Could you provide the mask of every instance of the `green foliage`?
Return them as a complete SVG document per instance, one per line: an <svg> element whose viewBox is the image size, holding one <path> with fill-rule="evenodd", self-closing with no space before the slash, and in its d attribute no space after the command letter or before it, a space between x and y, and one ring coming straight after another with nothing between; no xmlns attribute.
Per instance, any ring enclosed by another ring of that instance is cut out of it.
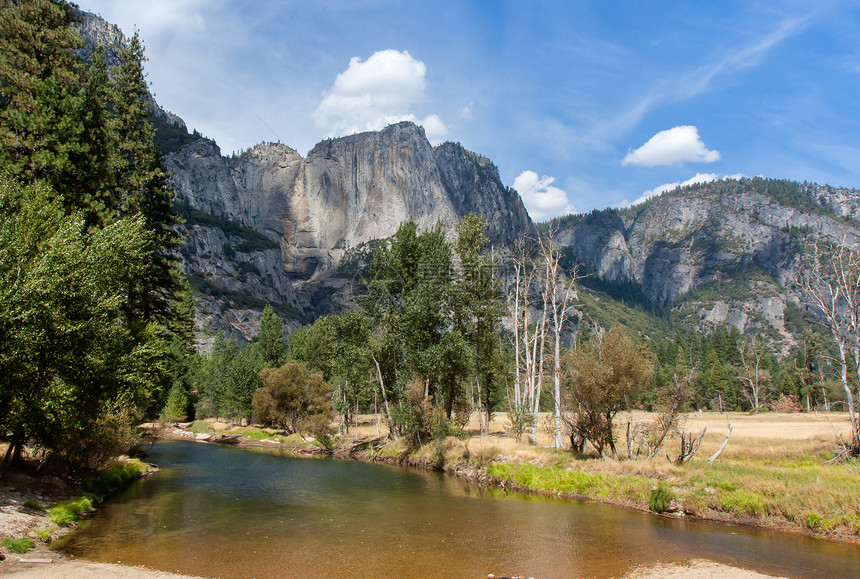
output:
<svg viewBox="0 0 860 579"><path fill-rule="evenodd" d="M262 361L265 367L276 367L280 365L285 351L283 324L274 312L271 306L267 305L264 309L261 316L259 329L255 339L258 344Z"/></svg>
<svg viewBox="0 0 860 579"><path fill-rule="evenodd" d="M159 326L153 324L128 326L122 323L127 289L126 281L142 269L147 238L140 218L121 220L89 234L81 214L66 215L50 190L43 186L23 187L8 179L0 178L0 311L0 372L5 381L0 398L0 429L12 433L13 447L28 442L50 450L63 450L67 457L86 450L106 432L94 433L101 426L135 420L148 403L154 385L162 380L164 344Z"/></svg>
<svg viewBox="0 0 860 579"><path fill-rule="evenodd" d="M28 537L22 537L17 539L4 538L0 544L11 552L17 554L25 554L35 547L32 539Z"/></svg>
<svg viewBox="0 0 860 579"><path fill-rule="evenodd" d="M166 404L162 412L162 418L169 422L182 422L186 420L188 415L188 408L190 401L187 390L182 382L176 381L169 391Z"/></svg>
<svg viewBox="0 0 860 579"><path fill-rule="evenodd" d="M253 394L253 415L255 421L264 425L280 428L289 433L299 432L311 434L319 439L328 436L328 425L333 418L331 402L332 388L330 384L324 381L322 373L310 371L304 364L292 361L281 367L264 369L260 374L264 386Z"/></svg>
<svg viewBox="0 0 860 579"><path fill-rule="evenodd" d="M670 504L676 497L670 486L663 482L659 482L657 486L653 488L649 498L649 508L656 513L665 513L668 509Z"/></svg>
<svg viewBox="0 0 860 579"><path fill-rule="evenodd" d="M604 335L599 334L577 349L570 350L565 358L567 377L565 387L566 407L579 409L570 420L569 428L582 439L589 440L602 456L607 445L611 450L613 458L617 457L615 446L615 435L612 422L616 413L622 409L636 403L644 388L650 383L654 370L654 355L643 345L634 343L621 328L614 328Z"/></svg>

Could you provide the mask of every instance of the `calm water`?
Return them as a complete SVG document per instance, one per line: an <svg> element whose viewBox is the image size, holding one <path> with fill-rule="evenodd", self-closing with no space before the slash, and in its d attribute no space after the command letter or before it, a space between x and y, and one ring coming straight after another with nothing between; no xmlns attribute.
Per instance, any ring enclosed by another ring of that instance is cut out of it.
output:
<svg viewBox="0 0 860 579"><path fill-rule="evenodd" d="M530 499L520 496L499 496L442 475L387 466L346 461L293 459L196 443L166 442L157 444L150 459L162 468L156 476L135 484L111 501L62 547L65 552L89 560L139 565L189 574L220 578L322 577L486 577L488 573L542 577L616 577L637 566L702 558L790 577L860 577L860 547L756 529L666 519L616 507Z"/></svg>

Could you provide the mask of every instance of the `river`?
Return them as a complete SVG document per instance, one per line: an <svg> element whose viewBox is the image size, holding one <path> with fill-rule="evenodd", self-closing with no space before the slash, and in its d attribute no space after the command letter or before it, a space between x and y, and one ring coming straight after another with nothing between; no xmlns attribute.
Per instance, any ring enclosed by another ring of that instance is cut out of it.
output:
<svg viewBox="0 0 860 579"><path fill-rule="evenodd" d="M149 458L160 467L160 473L132 485L114 497L59 548L66 553L86 560L147 566L159 570L219 578L318 577L486 577L488 573L540 577L619 577L639 565L680 562L700 557L769 574L793 577L856 577L860 571L860 547L769 530L663 518L623 508L586 503L565 502L490 491L441 474L378 464L322 459L295 459L226 447L187 442L159 442Z"/></svg>

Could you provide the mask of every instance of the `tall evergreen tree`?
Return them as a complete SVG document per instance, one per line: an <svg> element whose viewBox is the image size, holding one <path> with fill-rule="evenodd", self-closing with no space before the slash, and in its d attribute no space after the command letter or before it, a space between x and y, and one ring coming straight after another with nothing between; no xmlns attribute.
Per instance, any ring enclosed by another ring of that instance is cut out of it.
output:
<svg viewBox="0 0 860 579"><path fill-rule="evenodd" d="M85 143L85 101L82 97L82 64L73 52L83 43L71 26L74 20L74 12L67 2L52 0L5 0L0 11L0 144L0 165L23 182L46 181L62 199L67 208L82 206L72 187L79 182L80 161L89 153Z"/></svg>
<svg viewBox="0 0 860 579"><path fill-rule="evenodd" d="M259 330L255 339L258 345L264 366L270 368L275 368L280 367L284 353L285 348L284 343L284 331L282 321L275 313L271 305L266 304L260 319L260 325Z"/></svg>
<svg viewBox="0 0 860 579"><path fill-rule="evenodd" d="M114 68L110 94L113 115L110 124L111 134L115 141L115 155L111 166L113 173L118 215L141 215L151 238L145 273L130 285L128 308L130 315L162 321L169 319L180 288L178 247L182 242L174 227L179 220L172 207L174 194L161 163L161 156L154 142L154 130L148 120L148 87L143 70L144 49L137 32L119 52L119 64Z"/></svg>

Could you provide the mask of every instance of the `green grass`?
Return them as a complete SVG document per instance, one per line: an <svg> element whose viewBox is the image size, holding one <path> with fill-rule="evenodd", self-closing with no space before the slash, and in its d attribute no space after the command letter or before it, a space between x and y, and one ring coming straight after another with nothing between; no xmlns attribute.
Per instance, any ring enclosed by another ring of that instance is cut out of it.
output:
<svg viewBox="0 0 860 579"><path fill-rule="evenodd" d="M129 461L115 464L92 479L85 479L83 486L84 490L95 495L101 495L106 494L124 486L130 482L139 478L146 472L147 466L136 458Z"/></svg>
<svg viewBox="0 0 860 579"><path fill-rule="evenodd" d="M670 504L676 497L670 486L663 482L659 482L657 486L653 488L649 498L649 508L653 511L659 513L665 513L668 509Z"/></svg>
<svg viewBox="0 0 860 579"><path fill-rule="evenodd" d="M768 499L760 494L752 491L737 490L729 492L721 496L720 501L721 506L727 510L736 514L762 516L767 513L769 505Z"/></svg>
<svg viewBox="0 0 860 579"><path fill-rule="evenodd" d="M197 420L192 423L189 428L191 432L196 434L201 433L210 433L215 431L210 424L204 420Z"/></svg>
<svg viewBox="0 0 860 579"><path fill-rule="evenodd" d="M589 495L593 490L604 482L604 476L600 474L592 474L566 470L558 466L548 467L541 467L526 463L519 464L503 463L494 463L487 468L488 475L504 480L509 480L519 485L530 489L547 492L557 492L584 495Z"/></svg>
<svg viewBox="0 0 860 579"><path fill-rule="evenodd" d="M28 537L22 537L17 539L12 539L6 538L2 540L2 546L11 552L17 554L25 554L30 550L34 548L34 541Z"/></svg>
<svg viewBox="0 0 860 579"><path fill-rule="evenodd" d="M255 440L265 440L274 438L277 439L278 435L260 430L254 430L243 433L245 437Z"/></svg>
<svg viewBox="0 0 860 579"><path fill-rule="evenodd" d="M49 519L55 524L62 527L69 527L79 518L88 513L93 507L93 501L91 497L85 495L76 500L57 503L49 512Z"/></svg>
<svg viewBox="0 0 860 579"><path fill-rule="evenodd" d="M55 527L48 528L36 530L35 529L35 533L40 540L44 542L48 542L53 534Z"/></svg>

